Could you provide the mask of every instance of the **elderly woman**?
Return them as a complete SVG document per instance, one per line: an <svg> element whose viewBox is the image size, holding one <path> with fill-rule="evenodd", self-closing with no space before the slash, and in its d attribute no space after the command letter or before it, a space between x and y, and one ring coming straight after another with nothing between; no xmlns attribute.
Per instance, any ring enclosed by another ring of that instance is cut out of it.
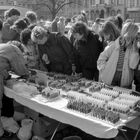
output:
<svg viewBox="0 0 140 140"><path fill-rule="evenodd" d="M133 23L125 23L123 27L121 33L121 37L117 38L116 40L106 47L106 49L101 53L97 62L97 66L100 73L100 81L101 81L109 85L125 87L130 88L133 80L134 70L135 69L137 65L139 60L139 56L137 48L136 40L136 36L138 31L138 26Z"/></svg>

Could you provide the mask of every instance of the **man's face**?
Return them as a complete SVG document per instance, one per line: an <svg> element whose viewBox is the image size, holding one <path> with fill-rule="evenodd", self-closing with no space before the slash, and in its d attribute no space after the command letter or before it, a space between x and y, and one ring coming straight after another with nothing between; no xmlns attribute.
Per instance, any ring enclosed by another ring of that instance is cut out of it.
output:
<svg viewBox="0 0 140 140"><path fill-rule="evenodd" d="M46 43L47 39L47 37L43 37L42 39L37 39L36 43L40 45L44 45Z"/></svg>

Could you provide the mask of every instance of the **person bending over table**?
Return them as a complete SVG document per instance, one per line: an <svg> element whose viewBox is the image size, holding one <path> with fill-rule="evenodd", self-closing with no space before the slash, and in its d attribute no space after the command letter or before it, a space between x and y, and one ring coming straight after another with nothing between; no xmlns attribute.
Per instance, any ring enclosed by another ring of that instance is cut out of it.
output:
<svg viewBox="0 0 140 140"><path fill-rule="evenodd" d="M2 43L4 44L0 44L0 115L1 117L2 101L4 90L4 85L5 79L6 81L9 77L8 71L12 71L16 74L20 76L27 75L28 75L28 70L26 68L24 59L22 55L22 53L18 47L10 43ZM0 119L0 137L1 139L4 133L4 132L1 121Z"/></svg>
<svg viewBox="0 0 140 140"><path fill-rule="evenodd" d="M72 46L69 40L64 36L59 33L52 33L47 30L49 29L46 29L40 26L35 26L32 31L31 36L32 41L38 44L38 49L40 57L45 67L47 67L48 71L50 72L54 72L66 74L70 75L72 72L72 64L74 61L73 55Z"/></svg>

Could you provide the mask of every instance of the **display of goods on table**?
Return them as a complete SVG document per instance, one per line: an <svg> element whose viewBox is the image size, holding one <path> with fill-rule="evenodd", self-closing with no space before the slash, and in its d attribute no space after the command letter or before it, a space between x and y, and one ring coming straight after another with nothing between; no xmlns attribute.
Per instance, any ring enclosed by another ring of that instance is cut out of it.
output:
<svg viewBox="0 0 140 140"><path fill-rule="evenodd" d="M43 85L41 82L35 83L37 82L31 83L31 81L27 81L28 84L35 86L39 90L38 94L50 101L56 101L53 99L61 99L57 97L66 98L67 98L68 102L66 109L76 112L82 113L93 118L93 119L97 118L104 121L114 124L115 124L120 121L123 117L127 117L134 112L135 108L140 105L140 96L137 94L133 94L132 90L127 89L118 87L111 87L104 84L104 83L87 80L83 78L82 79L80 75L75 76L71 76L60 74L53 73L49 73L45 72L44 74L47 78L47 86Z"/></svg>

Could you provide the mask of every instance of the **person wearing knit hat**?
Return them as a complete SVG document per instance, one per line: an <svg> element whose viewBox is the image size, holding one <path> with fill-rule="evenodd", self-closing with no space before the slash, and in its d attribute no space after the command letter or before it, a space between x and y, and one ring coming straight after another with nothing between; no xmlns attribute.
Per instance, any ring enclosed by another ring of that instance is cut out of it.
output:
<svg viewBox="0 0 140 140"><path fill-rule="evenodd" d="M34 24L35 23L36 25L37 21L37 14L33 11L27 11L25 15L26 18L28 18L30 24Z"/></svg>
<svg viewBox="0 0 140 140"><path fill-rule="evenodd" d="M35 26L32 31L31 36L32 41L38 44L38 49L40 57L41 58L43 63L46 68L47 66L48 71L52 72L56 72L65 74L69 74L69 76L72 72L72 68L73 56L72 45L68 39L68 38L63 35L59 33L54 32L50 32L47 29L40 26Z"/></svg>
<svg viewBox="0 0 140 140"><path fill-rule="evenodd" d="M100 73L99 79L103 82L108 85L118 86L127 88L131 88L134 77L134 71L136 68L138 64L139 60L139 55L137 45L136 38L138 31L138 26L131 22L130 22L123 25L121 33L121 36L116 39L116 40L106 47L106 48L100 55L97 62L97 66Z"/></svg>
<svg viewBox="0 0 140 140"><path fill-rule="evenodd" d="M20 32L26 28L27 28L28 24L27 23L24 19L21 19L17 20L11 28L16 30L16 31L20 33Z"/></svg>

